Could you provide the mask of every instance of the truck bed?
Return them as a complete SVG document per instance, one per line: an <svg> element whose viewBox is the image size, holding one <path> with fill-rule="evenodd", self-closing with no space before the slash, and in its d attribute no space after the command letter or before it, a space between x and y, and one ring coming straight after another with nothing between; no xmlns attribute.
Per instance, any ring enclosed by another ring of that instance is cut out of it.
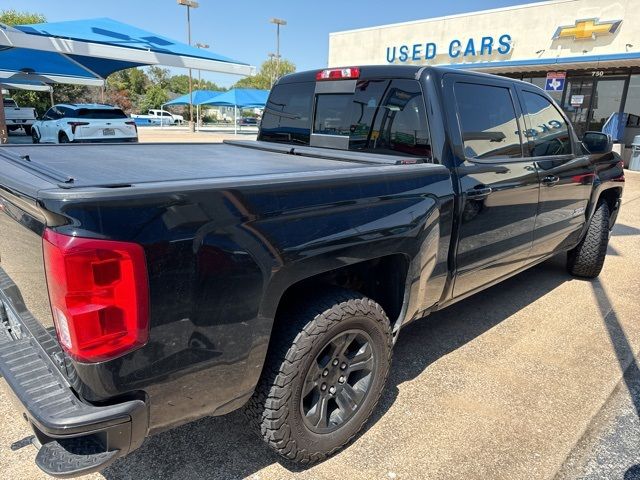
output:
<svg viewBox="0 0 640 480"><path fill-rule="evenodd" d="M5 151L0 151L0 157L62 188L97 187L122 187L144 183L198 180L213 178L217 179L349 169L374 165L393 165L398 163L398 157L387 157L378 155L331 154L336 158L327 158L327 152L314 154L313 149L306 148L303 154L295 154L293 147L268 145L252 142L244 145L238 142L233 144L118 144L102 145L98 144L68 145L19 145L4 147Z"/></svg>

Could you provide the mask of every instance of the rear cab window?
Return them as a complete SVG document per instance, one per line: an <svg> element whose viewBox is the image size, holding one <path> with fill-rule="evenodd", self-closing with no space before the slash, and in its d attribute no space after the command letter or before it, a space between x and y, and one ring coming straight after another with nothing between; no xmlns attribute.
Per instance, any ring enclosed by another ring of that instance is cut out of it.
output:
<svg viewBox="0 0 640 480"><path fill-rule="evenodd" d="M414 155L426 160L431 160L431 146L424 98L420 84L417 80L362 78L356 80L341 80L321 82L304 82L275 85L264 111L259 140L335 148L353 151L391 155ZM321 83L332 84L327 87L318 87Z"/></svg>

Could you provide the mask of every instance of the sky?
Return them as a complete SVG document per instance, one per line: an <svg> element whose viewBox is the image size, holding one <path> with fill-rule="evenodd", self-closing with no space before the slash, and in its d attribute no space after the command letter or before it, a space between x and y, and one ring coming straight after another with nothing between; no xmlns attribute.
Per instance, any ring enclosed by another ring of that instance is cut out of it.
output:
<svg viewBox="0 0 640 480"><path fill-rule="evenodd" d="M281 27L281 56L295 63L299 71L320 68L327 65L329 32L353 29L529 3L533 1L503 0L398 0L324 0L317 2L286 0L199 0L200 7L192 11L191 20L192 42L209 44L212 51L257 66L267 59L270 52L275 52L276 46L275 26L268 21L274 17L285 19L288 25ZM44 14L49 22L102 17L109 17L172 39L186 42L187 36L185 7L178 5L175 0L1 0L0 9L12 9ZM240 77L236 76L202 72L202 77L228 87ZM181 73L177 68L173 73Z"/></svg>

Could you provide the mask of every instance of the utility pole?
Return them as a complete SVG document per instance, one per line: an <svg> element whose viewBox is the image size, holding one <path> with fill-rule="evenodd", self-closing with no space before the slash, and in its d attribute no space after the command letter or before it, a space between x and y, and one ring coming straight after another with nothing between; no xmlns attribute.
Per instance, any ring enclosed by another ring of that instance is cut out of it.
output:
<svg viewBox="0 0 640 480"><path fill-rule="evenodd" d="M193 0L177 0L177 3L180 5L186 6L187 10L187 27L188 45L191 46L191 39L190 16L190 8L199 8L199 3ZM195 131L195 126L193 120L193 87L192 70L193 69L189 68L189 100L190 98L189 107L189 128L191 132Z"/></svg>
<svg viewBox="0 0 640 480"><path fill-rule="evenodd" d="M287 23L286 20L275 18L271 18L270 23L276 24L276 75L276 81L279 77L280 69L279 71L280 63L280 27L288 24Z"/></svg>

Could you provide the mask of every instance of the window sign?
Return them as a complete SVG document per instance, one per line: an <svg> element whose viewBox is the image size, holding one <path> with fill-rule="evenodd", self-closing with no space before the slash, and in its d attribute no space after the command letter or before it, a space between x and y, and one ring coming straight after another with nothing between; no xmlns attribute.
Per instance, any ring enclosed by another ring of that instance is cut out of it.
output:
<svg viewBox="0 0 640 480"><path fill-rule="evenodd" d="M566 78L566 72L549 72L546 77L545 88L546 91L557 91L555 92L563 91Z"/></svg>
<svg viewBox="0 0 640 480"><path fill-rule="evenodd" d="M583 95L571 95L570 103L572 107L573 106L578 107L583 105L585 96Z"/></svg>

